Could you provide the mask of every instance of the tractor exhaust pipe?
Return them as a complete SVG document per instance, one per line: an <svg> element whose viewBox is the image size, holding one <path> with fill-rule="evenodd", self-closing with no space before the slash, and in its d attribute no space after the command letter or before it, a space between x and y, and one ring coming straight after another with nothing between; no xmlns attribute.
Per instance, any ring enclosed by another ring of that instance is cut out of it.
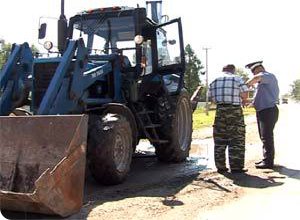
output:
<svg viewBox="0 0 300 220"><path fill-rule="evenodd" d="M64 13L64 0L61 0L61 13L58 22L58 48L60 53L63 54L64 50L65 50L67 34L67 29L68 27L67 20Z"/></svg>
<svg viewBox="0 0 300 220"><path fill-rule="evenodd" d="M162 13L162 0L157 0L153 1L146 1L146 7L148 16L152 18L152 20L158 23L161 23ZM151 7L151 11L150 12L149 7Z"/></svg>

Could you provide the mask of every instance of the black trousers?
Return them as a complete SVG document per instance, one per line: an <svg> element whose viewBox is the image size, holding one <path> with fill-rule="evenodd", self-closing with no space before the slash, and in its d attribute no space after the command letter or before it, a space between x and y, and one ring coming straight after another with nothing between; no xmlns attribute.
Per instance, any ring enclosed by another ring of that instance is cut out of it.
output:
<svg viewBox="0 0 300 220"><path fill-rule="evenodd" d="M262 141L263 145L263 160L264 160L266 164L273 165L274 163L275 150L274 145L274 138L273 131L276 123L278 119L279 113L277 106L271 108L269 108L259 111L256 113L257 119L258 129L261 141Z"/></svg>

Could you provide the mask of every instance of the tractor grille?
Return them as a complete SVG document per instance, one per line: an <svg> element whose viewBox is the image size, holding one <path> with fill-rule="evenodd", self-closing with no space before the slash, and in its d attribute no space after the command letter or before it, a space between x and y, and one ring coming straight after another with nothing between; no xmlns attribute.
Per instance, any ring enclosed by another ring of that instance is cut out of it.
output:
<svg viewBox="0 0 300 220"><path fill-rule="evenodd" d="M52 63L38 63L34 65L34 81L33 85L34 87L33 102L33 106L35 112L39 107L41 102L54 75L59 63L58 62L54 62Z"/></svg>

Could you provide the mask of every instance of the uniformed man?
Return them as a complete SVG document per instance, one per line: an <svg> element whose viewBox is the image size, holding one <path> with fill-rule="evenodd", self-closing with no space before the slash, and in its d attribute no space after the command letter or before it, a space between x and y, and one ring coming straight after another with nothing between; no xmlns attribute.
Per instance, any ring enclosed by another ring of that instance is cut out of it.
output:
<svg viewBox="0 0 300 220"><path fill-rule="evenodd" d="M262 65L262 61L246 64L246 68L249 68L252 72L254 76L246 82L248 86L252 86L255 84L257 84L256 92L254 97L253 104L256 110L257 121L260 138L263 144L263 159L256 163L256 168L263 169L272 169L274 165L274 158L275 154L273 130L278 119L279 111L276 104L279 102L279 89L278 82L274 74L267 72Z"/></svg>
<svg viewBox="0 0 300 220"><path fill-rule="evenodd" d="M209 96L214 103L216 103L216 113L213 127L214 151L215 165L219 173L224 173L228 171L226 164L226 157L225 152L228 145L228 152L230 169L231 173L242 173L248 171L244 169L245 147L245 126L242 106L246 103L248 96L248 88L240 76L235 75L235 66L231 64L223 67L222 75L214 80L209 87Z"/></svg>

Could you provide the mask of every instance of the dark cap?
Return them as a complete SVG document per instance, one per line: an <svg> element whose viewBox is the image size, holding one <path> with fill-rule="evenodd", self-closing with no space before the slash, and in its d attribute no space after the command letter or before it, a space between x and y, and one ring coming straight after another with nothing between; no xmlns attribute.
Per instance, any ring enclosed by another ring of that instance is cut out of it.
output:
<svg viewBox="0 0 300 220"><path fill-rule="evenodd" d="M224 66L222 71L224 72L228 72L233 73L235 72L235 66L233 64L229 64L225 66Z"/></svg>
<svg viewBox="0 0 300 220"><path fill-rule="evenodd" d="M262 62L264 61L255 61L257 62L253 62L246 65L245 67L248 68L253 71L256 67L261 66L262 66Z"/></svg>

